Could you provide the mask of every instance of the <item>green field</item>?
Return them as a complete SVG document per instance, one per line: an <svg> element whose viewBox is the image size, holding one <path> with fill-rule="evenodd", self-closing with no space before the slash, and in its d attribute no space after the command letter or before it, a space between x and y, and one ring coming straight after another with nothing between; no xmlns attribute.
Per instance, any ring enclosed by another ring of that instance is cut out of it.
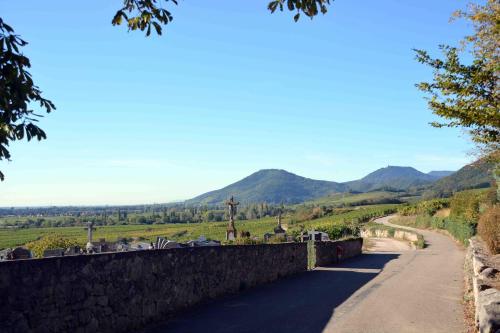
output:
<svg viewBox="0 0 500 333"><path fill-rule="evenodd" d="M185 241L196 238L202 235L211 239L224 240L227 222L202 222L204 223L177 224L130 225L99 226L94 234L94 239L104 238L110 241L114 241L119 237L129 238L136 237L141 237L148 240L155 240L159 236L178 241ZM86 231L81 227L36 228L0 229L0 249L21 245L39 238L47 234L56 233L64 237L76 239L83 244L86 242ZM386 209L395 207L395 205L378 205L374 206L360 207L354 210L307 221L297 222L292 224L290 218L285 216L283 223L288 226L289 231L302 228L310 229L325 225L340 224L368 216L379 215ZM262 237L267 232L272 232L277 223L274 216L255 220L236 221L236 227L239 231L244 230L250 232L252 236Z"/></svg>

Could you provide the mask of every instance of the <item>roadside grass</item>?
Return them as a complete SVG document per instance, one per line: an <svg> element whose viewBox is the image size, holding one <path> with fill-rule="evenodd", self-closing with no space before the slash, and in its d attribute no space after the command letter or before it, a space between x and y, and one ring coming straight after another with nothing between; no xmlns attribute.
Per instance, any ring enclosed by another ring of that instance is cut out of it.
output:
<svg viewBox="0 0 500 333"><path fill-rule="evenodd" d="M419 229L431 229L444 230L448 231L451 236L462 244L466 246L468 245L468 241L475 233L475 225L461 218L458 218L421 215L415 216L398 216L391 219L390 222L394 224L411 227Z"/></svg>

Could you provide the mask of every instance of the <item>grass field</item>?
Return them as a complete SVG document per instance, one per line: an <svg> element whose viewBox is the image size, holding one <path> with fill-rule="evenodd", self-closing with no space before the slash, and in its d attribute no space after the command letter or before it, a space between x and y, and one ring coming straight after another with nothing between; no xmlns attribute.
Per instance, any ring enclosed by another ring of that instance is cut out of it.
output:
<svg viewBox="0 0 500 333"><path fill-rule="evenodd" d="M180 224L126 225L119 225L98 227L94 234L94 239L105 238L110 241L114 241L119 237L131 238L136 237L141 237L148 240L155 240L158 235L181 242L196 238L202 235L212 239L224 240L227 222L205 222L203 223ZM76 239L83 244L86 242L86 231L81 227L36 228L18 229L0 229L0 249L21 245L39 238L47 234L56 233L64 237ZM361 207L352 211L303 222L288 225L289 231L300 228L310 229L327 224L340 224L372 214L377 214L385 209L395 207L395 205L377 205L373 206ZM244 230L250 232L252 236L262 237L267 232L272 232L277 223L275 218L269 217L261 219L242 221L236 221L236 227L239 231ZM290 221L286 216L283 221L286 226Z"/></svg>

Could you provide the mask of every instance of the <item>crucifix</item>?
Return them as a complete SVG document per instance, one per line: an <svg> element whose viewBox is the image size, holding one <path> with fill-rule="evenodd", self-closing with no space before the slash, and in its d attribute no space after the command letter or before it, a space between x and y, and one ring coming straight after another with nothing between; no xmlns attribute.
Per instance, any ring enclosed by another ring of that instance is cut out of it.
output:
<svg viewBox="0 0 500 333"><path fill-rule="evenodd" d="M239 205L239 202L234 201L234 199L232 195L230 199L231 200L226 201L225 204L228 205L229 213L229 224L226 233L226 240L234 240L236 237L236 229L234 224L234 220L237 210L237 205Z"/></svg>
<svg viewBox="0 0 500 333"><path fill-rule="evenodd" d="M279 209L278 214L278 215L276 218L278 222L278 224L276 228L274 230L275 234L281 234L285 233L285 231L282 227L282 218L283 206Z"/></svg>

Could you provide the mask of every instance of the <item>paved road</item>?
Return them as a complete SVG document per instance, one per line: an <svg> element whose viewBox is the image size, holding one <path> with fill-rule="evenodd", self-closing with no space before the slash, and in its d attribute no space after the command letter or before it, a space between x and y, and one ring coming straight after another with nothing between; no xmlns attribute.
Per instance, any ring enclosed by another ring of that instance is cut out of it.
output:
<svg viewBox="0 0 500 333"><path fill-rule="evenodd" d="M445 332L456 333L464 330L461 302L463 277L462 272L464 254L451 239L438 233L422 231L429 245L426 249L394 252L367 253L336 266L321 268L244 292L238 295L209 303L185 313L167 324L150 329L147 333L168 332L310 332L389 333L422 332Z"/></svg>
<svg viewBox="0 0 500 333"><path fill-rule="evenodd" d="M329 332L448 332L452 333L464 331L462 300L464 252L449 237L432 231L418 230L424 237L427 244L426 248L422 250L401 252L398 258L388 263L379 275L358 291L346 302L336 309L324 331ZM389 216L376 221L380 223L388 224Z"/></svg>
<svg viewBox="0 0 500 333"><path fill-rule="evenodd" d="M370 238L364 240L364 246L368 251L373 252L397 252L413 250L413 248L408 241L401 241L396 239L388 238Z"/></svg>

